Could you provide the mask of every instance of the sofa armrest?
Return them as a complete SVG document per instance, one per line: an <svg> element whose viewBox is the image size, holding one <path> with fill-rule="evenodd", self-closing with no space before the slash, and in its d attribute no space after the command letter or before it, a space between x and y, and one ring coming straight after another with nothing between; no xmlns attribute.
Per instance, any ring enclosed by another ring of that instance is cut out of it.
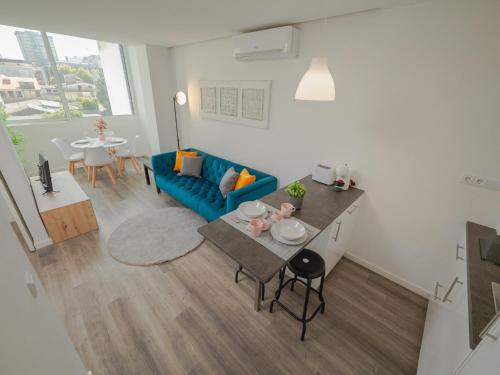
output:
<svg viewBox="0 0 500 375"><path fill-rule="evenodd" d="M273 192L277 189L277 181L276 177L272 176L267 176L253 183L241 188L231 192L227 193L226 206L226 212L230 212L236 209L242 202L254 200L261 198L264 196Z"/></svg>
<svg viewBox="0 0 500 375"><path fill-rule="evenodd" d="M153 171L154 175L167 175L169 171L172 171L174 167L176 155L176 151L171 152L154 155L151 158Z"/></svg>

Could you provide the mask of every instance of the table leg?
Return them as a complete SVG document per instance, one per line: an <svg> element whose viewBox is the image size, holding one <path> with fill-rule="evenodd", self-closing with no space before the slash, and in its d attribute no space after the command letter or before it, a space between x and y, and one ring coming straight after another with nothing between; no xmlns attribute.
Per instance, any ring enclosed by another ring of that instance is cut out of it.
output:
<svg viewBox="0 0 500 375"><path fill-rule="evenodd" d="M147 185L150 185L150 181L149 172L148 168L144 165L144 169L145 177Z"/></svg>
<svg viewBox="0 0 500 375"><path fill-rule="evenodd" d="M262 295L263 287L263 283L257 280L256 279L255 286L254 306L255 311L260 311Z"/></svg>

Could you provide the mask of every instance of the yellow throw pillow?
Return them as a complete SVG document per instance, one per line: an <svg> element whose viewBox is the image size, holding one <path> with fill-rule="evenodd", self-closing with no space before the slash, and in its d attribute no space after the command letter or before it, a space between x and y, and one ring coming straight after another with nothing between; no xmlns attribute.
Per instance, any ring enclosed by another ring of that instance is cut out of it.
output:
<svg viewBox="0 0 500 375"><path fill-rule="evenodd" d="M234 190L236 190L243 187L248 185L256 181L256 176L254 175L250 175L247 169L245 168L240 174L240 175L237 180Z"/></svg>
<svg viewBox="0 0 500 375"><path fill-rule="evenodd" d="M182 157L185 156L197 156L197 152L195 151L192 152L188 151L177 150L175 163L174 170L174 171L179 172L181 171L182 165Z"/></svg>

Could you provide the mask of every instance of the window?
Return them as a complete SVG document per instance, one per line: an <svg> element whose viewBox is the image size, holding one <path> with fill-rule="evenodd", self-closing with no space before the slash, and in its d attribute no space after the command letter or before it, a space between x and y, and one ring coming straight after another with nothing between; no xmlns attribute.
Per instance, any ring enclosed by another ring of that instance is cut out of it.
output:
<svg viewBox="0 0 500 375"><path fill-rule="evenodd" d="M6 112L8 122L55 119L109 115L132 115L132 108L121 46L117 44L76 37L0 25L0 111Z"/></svg>

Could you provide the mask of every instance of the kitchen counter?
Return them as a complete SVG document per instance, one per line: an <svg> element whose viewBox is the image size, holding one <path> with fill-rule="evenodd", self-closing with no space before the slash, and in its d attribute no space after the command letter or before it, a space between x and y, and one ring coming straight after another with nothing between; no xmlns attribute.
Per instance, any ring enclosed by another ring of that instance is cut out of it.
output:
<svg viewBox="0 0 500 375"><path fill-rule="evenodd" d="M500 283L500 265L496 265L489 261L482 261L480 254L479 238L500 241L500 236L498 236L495 229L471 222L467 222L466 228L467 244L467 270L469 319L469 334L470 346L473 350L481 340L480 334L484 329L496 315L495 306L491 283L496 282Z"/></svg>

